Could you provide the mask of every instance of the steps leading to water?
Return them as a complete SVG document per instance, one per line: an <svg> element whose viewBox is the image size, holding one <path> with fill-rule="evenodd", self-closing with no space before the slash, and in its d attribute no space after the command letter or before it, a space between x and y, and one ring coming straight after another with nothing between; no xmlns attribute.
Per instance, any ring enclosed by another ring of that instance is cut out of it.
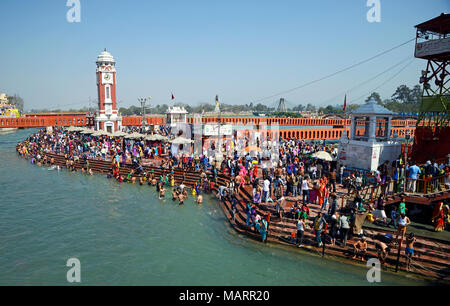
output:
<svg viewBox="0 0 450 306"><path fill-rule="evenodd" d="M426 237L416 236L415 252L420 256L413 258L413 272L440 280L450 280L450 243ZM245 204L252 201L251 186L243 186L237 196L238 201L234 218L230 201L219 201L220 205L232 227L239 233L261 242L261 236L246 225ZM272 215L266 242L280 244L292 247L297 247L290 243L292 232L296 232L296 220L285 217L281 218L274 216L275 210L273 205L260 204L256 206L257 213L264 217L271 211ZM326 257L334 256L339 257L346 262L354 264L359 262L349 259L352 255L351 244L356 241L349 238L347 247L326 245ZM174 168L173 173L176 184L183 182L186 186L191 187L200 180L200 172L188 172L178 168ZM378 234L395 233L388 229L382 230L364 227L368 244L367 257L376 257L375 238ZM106 161L98 159L89 159L89 166L94 172L106 174L110 172L112 165L111 161ZM321 254L322 248L315 247L315 235L308 229L304 234L303 243L305 247L301 249L310 251L316 254ZM55 154L47 154L49 161L53 156L55 165L66 168L66 160L63 155ZM152 171L157 178L164 173L169 173L170 169L163 169L159 167L143 166L145 172ZM217 195L218 185L226 185L230 178L220 173L217 177L217 183L214 187L214 191ZM396 250L386 258L386 267L393 269L396 263ZM133 165L127 164L120 167L120 175L127 176ZM319 209L318 205L309 204L311 214L309 218L311 220L315 217ZM73 163L76 170L86 166L82 159ZM399 268L405 270L403 257ZM404 246L401 253L404 254ZM133 176L139 178L138 174Z"/></svg>

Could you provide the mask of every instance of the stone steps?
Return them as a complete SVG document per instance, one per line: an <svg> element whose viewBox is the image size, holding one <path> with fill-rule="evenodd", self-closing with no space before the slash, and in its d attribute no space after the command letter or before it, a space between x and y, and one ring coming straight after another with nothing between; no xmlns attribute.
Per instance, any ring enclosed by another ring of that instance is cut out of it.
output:
<svg viewBox="0 0 450 306"><path fill-rule="evenodd" d="M448 245L446 245L444 250L426 248L431 246L424 240L418 238L415 248L416 253L421 257L413 257L412 262L419 268L416 272L434 277L443 278L448 278L450 274L450 262L447 251ZM296 220L283 218L282 220L272 217L270 226L269 237L276 240L277 242L281 241L285 244L291 245L289 242L291 238L291 233L296 231ZM246 202L251 200L250 192L252 187L248 186L247 188L243 188L240 193L241 197L238 206L238 210L239 218L237 218L245 227L245 220L246 216L244 207ZM349 247L345 248L337 245L336 246L326 245L326 253L332 252L334 255L347 258L351 253L351 244L356 241L349 239L348 241ZM368 256L376 257L376 251L374 241L375 232L368 232L367 238L368 246ZM304 234L304 243L314 243L315 239L315 235L307 230ZM393 252L387 258L387 264L395 265L397 252ZM264 217L268 210L260 207L256 211ZM402 256L404 253L404 247L402 247ZM313 210L312 205L309 205L312 212ZM311 247L317 251L319 248ZM271 209L273 213L275 209ZM401 268L404 268L401 263ZM400 260L404 262L405 259Z"/></svg>

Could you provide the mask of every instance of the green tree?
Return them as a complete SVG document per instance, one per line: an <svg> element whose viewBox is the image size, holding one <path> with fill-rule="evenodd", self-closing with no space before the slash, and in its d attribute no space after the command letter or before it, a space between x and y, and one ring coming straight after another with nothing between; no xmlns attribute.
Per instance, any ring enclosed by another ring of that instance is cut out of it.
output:
<svg viewBox="0 0 450 306"><path fill-rule="evenodd" d="M316 111L316 107L313 105L309 103L308 105L307 103L306 110L306 111L310 112L314 112Z"/></svg>
<svg viewBox="0 0 450 306"><path fill-rule="evenodd" d="M364 101L367 102L372 98L378 103L376 104L382 104L382 100L380 94L376 92L374 92Z"/></svg>
<svg viewBox="0 0 450 306"><path fill-rule="evenodd" d="M393 99L398 102L408 104L412 102L411 99L411 91L408 86L404 85L402 85L398 87L392 96Z"/></svg>
<svg viewBox="0 0 450 306"><path fill-rule="evenodd" d="M13 105L18 109L20 113L22 113L24 109L24 101L19 95L15 94L11 97L8 97L8 102Z"/></svg>
<svg viewBox="0 0 450 306"><path fill-rule="evenodd" d="M302 112L305 110L305 106L301 104L300 104L296 106L291 110L295 111Z"/></svg>

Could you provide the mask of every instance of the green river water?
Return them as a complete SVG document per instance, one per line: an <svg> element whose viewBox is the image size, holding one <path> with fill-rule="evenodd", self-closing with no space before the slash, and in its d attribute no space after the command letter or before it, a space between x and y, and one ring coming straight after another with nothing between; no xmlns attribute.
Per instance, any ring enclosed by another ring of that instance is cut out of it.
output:
<svg viewBox="0 0 450 306"><path fill-rule="evenodd" d="M158 200L154 187L118 183L98 174L93 176L65 171L50 170L46 167L38 167L19 157L15 150L15 144L25 138L35 130L20 130L0 137L0 285L67 285L66 273L70 268L65 265L69 258L79 258L81 265L81 285L204 285L372 285L366 281L367 267L355 266L328 259L324 259L306 252L282 247L271 244L264 245L239 235L231 228L216 200L208 195L202 205L195 204L190 197L183 206L176 205L170 198ZM381 285L426 285L431 283L409 276L383 272Z"/></svg>

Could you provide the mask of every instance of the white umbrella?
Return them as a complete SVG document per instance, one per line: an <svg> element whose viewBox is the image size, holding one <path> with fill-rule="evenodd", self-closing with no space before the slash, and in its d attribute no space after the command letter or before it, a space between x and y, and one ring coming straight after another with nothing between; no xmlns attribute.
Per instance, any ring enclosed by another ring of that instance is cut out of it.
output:
<svg viewBox="0 0 450 306"><path fill-rule="evenodd" d="M312 157L314 157L322 160L331 161L334 159L332 157L328 152L324 151L321 151L317 152L313 154L312 153Z"/></svg>
<svg viewBox="0 0 450 306"><path fill-rule="evenodd" d="M102 130L97 130L99 131L95 131L92 135L93 136L97 136L95 137L102 136L111 136L111 134L107 132Z"/></svg>
<svg viewBox="0 0 450 306"><path fill-rule="evenodd" d="M181 144L192 143L195 141L182 137L178 137L170 141L169 142L173 144Z"/></svg>
<svg viewBox="0 0 450 306"><path fill-rule="evenodd" d="M91 129L86 128L82 130L81 129L81 133L86 134L93 134L95 131Z"/></svg>
<svg viewBox="0 0 450 306"><path fill-rule="evenodd" d="M154 134L156 135L153 135L155 139L154 140L168 141L168 138L164 136L158 134Z"/></svg>
<svg viewBox="0 0 450 306"><path fill-rule="evenodd" d="M126 136L129 134L121 131L116 131L118 132L114 132L112 135L112 137L121 137Z"/></svg>
<svg viewBox="0 0 450 306"><path fill-rule="evenodd" d="M125 138L130 139L136 139L145 137L145 135L135 132L132 133L127 135L126 134Z"/></svg>
<svg viewBox="0 0 450 306"><path fill-rule="evenodd" d="M65 129L68 131L71 132L79 131L79 127L71 126Z"/></svg>
<svg viewBox="0 0 450 306"><path fill-rule="evenodd" d="M155 141L156 140L155 135L147 135L146 137L145 135L145 139L151 141Z"/></svg>
<svg viewBox="0 0 450 306"><path fill-rule="evenodd" d="M98 137L96 136L101 136L101 131L95 131L94 134L93 132L91 136Z"/></svg>

